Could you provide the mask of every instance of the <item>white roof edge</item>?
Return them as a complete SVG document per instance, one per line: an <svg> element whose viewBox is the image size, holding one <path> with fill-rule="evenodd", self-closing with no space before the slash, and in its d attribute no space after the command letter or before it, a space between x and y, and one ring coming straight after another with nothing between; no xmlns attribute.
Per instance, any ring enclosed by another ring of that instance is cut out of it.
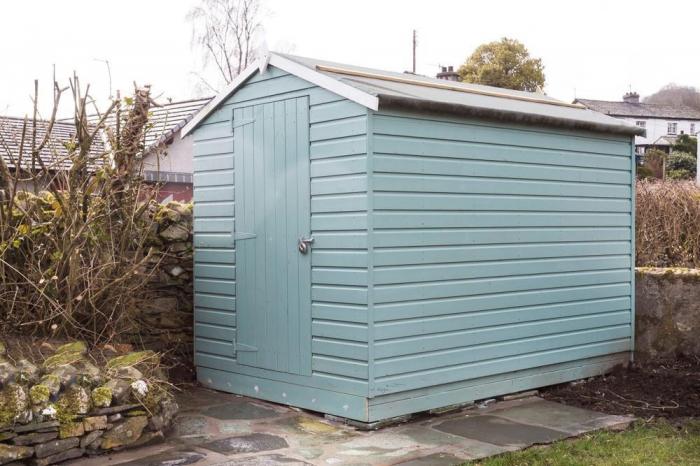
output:
<svg viewBox="0 0 700 466"><path fill-rule="evenodd" d="M379 100L377 96L370 94L287 58L271 52L269 56L259 59L250 65L239 75L220 93L201 109L181 130L181 139L189 134L225 100L256 72L262 69L261 65L268 63L298 77L373 110L378 110Z"/></svg>

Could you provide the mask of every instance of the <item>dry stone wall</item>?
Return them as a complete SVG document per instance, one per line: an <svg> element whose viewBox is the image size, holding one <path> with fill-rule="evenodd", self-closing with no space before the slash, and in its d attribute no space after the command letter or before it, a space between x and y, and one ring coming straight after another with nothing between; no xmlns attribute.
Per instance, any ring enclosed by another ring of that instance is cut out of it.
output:
<svg viewBox="0 0 700 466"><path fill-rule="evenodd" d="M158 355L151 351L134 352L113 357L100 368L90 359L84 342L75 342L61 346L39 365L24 359L13 361L7 357L4 345L0 344L0 465L15 464L49 465L85 455L99 454L124 448L138 446L162 439L178 408L163 380Z"/></svg>
<svg viewBox="0 0 700 466"><path fill-rule="evenodd" d="M184 366L192 364L193 336L193 286L192 203L184 203L172 202L158 208L154 215L156 220L149 242L156 253L149 269L145 271L150 277L147 287L147 298L136 311L136 325L130 339L140 346L160 351L167 351L170 356L175 356L179 364Z"/></svg>
<svg viewBox="0 0 700 466"><path fill-rule="evenodd" d="M680 355L693 356L700 356L700 282L700 269L668 268L638 268L636 273L635 322L635 353L642 359L675 357Z"/></svg>

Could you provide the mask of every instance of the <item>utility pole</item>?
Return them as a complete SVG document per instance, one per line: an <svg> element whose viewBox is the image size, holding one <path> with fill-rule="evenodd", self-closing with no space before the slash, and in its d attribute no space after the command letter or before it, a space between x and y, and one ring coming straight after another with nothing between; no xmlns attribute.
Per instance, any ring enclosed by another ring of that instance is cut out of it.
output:
<svg viewBox="0 0 700 466"><path fill-rule="evenodd" d="M417 44L416 35L416 31L414 28L413 33L412 54L413 58L412 63L412 73L415 74L416 72L416 48Z"/></svg>

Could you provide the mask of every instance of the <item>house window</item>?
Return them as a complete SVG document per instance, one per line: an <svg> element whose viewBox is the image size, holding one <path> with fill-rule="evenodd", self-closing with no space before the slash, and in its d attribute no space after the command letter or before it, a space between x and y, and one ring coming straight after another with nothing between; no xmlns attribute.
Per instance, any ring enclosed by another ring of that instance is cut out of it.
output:
<svg viewBox="0 0 700 466"><path fill-rule="evenodd" d="M668 126L667 134L672 135L676 135L677 133L677 122L670 122L669 121Z"/></svg>
<svg viewBox="0 0 700 466"><path fill-rule="evenodd" d="M646 121L640 120L641 121L636 121L636 126L641 128L645 128L646 126Z"/></svg>
<svg viewBox="0 0 700 466"><path fill-rule="evenodd" d="M691 136L693 133L694 135L696 131L695 130L695 123L690 123L690 130Z"/></svg>

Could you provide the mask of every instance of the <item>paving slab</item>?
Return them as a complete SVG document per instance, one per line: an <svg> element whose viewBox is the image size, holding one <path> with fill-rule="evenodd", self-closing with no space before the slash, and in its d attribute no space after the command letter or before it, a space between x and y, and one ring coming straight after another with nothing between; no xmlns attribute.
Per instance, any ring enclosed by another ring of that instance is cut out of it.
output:
<svg viewBox="0 0 700 466"><path fill-rule="evenodd" d="M263 433L257 433L249 435L225 438L202 444L201 447L210 450L223 454L233 454L261 452L286 448L290 445L281 437Z"/></svg>
<svg viewBox="0 0 700 466"><path fill-rule="evenodd" d="M438 430L462 437L502 446L525 446L550 443L570 436L567 432L531 425L516 422L489 414L487 415L472 416L449 420L435 426Z"/></svg>
<svg viewBox="0 0 700 466"><path fill-rule="evenodd" d="M172 451L146 457L123 463L119 463L120 466L183 466L195 464L205 459L207 455L204 453L193 451Z"/></svg>
<svg viewBox="0 0 700 466"><path fill-rule="evenodd" d="M214 465L212 466L305 466L311 464L306 462L292 458L279 455L266 455L262 456L250 457L235 459Z"/></svg>
<svg viewBox="0 0 700 466"><path fill-rule="evenodd" d="M277 411L252 403L245 399L233 399L229 403L222 405L211 406L202 410L200 414L220 420L248 420L272 418L278 415Z"/></svg>
<svg viewBox="0 0 700 466"><path fill-rule="evenodd" d="M534 444L544 444L592 430L615 426L632 419L624 416L611 416L566 406L532 397L484 403L415 418L408 422L372 431L364 431L342 422L326 419L323 415L235 395L224 394L201 388L192 388L177 398L182 412L176 419L173 428L162 445L114 453L105 457L86 458L73 462L71 466L103 466L107 463L122 466L321 466L385 466L396 465L419 466L447 466L519 449Z"/></svg>
<svg viewBox="0 0 700 466"><path fill-rule="evenodd" d="M545 400L538 400L531 403L503 409L496 409L489 411L490 415L501 417L517 422L542 426L576 435L591 430L597 426L601 428L607 425L621 422L628 417L609 415Z"/></svg>
<svg viewBox="0 0 700 466"><path fill-rule="evenodd" d="M463 459L454 456L449 454L439 453L435 453L426 456L413 459L403 462L397 464L397 466L454 466L462 463Z"/></svg>

